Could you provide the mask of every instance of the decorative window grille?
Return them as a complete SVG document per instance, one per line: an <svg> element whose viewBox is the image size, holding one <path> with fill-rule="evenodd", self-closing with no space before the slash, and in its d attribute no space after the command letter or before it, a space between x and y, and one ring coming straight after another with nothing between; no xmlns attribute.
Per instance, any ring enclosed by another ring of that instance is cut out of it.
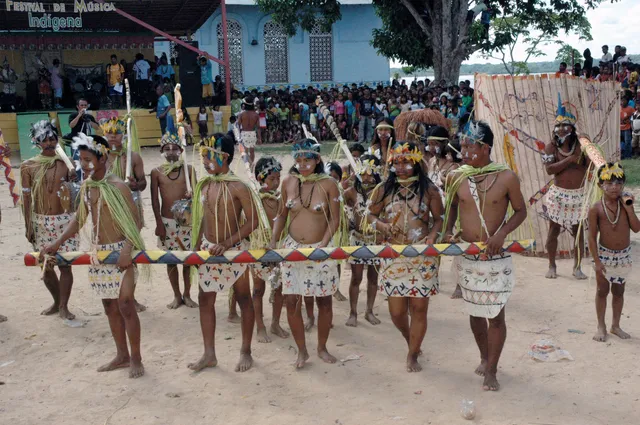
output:
<svg viewBox="0 0 640 425"><path fill-rule="evenodd" d="M317 22L312 29L309 36L310 40L310 78L312 82L318 82L333 81L332 42L332 32L324 32Z"/></svg>
<svg viewBox="0 0 640 425"><path fill-rule="evenodd" d="M243 46L242 39L242 27L237 21L227 19L227 30L229 50L230 72L231 80L234 85L239 86L243 84L243 77L242 50ZM222 23L217 24L218 54L218 58L223 59L224 57L224 45L222 27ZM224 82L225 80L225 71L224 66L219 65L219 74Z"/></svg>
<svg viewBox="0 0 640 425"><path fill-rule="evenodd" d="M288 67L288 37L282 25L271 21L265 23L263 32L264 38L265 74L267 84L278 83L285 83L289 82Z"/></svg>

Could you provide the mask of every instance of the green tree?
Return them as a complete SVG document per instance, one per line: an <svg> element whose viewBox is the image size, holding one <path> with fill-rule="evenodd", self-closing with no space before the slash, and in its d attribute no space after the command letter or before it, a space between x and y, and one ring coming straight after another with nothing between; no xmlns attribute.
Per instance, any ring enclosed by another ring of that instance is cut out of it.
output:
<svg viewBox="0 0 640 425"><path fill-rule="evenodd" d="M489 4L485 14L490 15L492 26L499 18L516 18L520 27L547 39L557 38L560 34L580 31L584 26L586 10L597 7L603 0L490 0L452 0L448 1L432 0L373 0L373 5L382 22L382 27L373 31L372 44L382 55L422 69L433 67L436 81L443 79L448 82L458 81L461 63L476 51L493 52L499 47L509 46L515 36L509 28L498 27L489 31L477 18ZM318 21L325 29L341 18L339 0L255 0L264 12L273 14L273 19L282 24L290 35L294 35L299 27L307 31Z"/></svg>
<svg viewBox="0 0 640 425"><path fill-rule="evenodd" d="M399 80L400 78L401 77L399 72L396 71L392 73L392 78L396 80Z"/></svg>
<svg viewBox="0 0 640 425"><path fill-rule="evenodd" d="M575 62L581 62L582 55L578 50L566 43L561 43L561 47L558 50L556 56L556 61L564 62L570 66L574 65Z"/></svg>

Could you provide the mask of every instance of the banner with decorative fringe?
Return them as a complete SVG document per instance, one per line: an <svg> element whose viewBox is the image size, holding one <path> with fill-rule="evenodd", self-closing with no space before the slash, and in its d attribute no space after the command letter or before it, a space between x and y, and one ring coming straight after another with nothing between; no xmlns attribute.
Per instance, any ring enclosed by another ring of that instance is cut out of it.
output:
<svg viewBox="0 0 640 425"><path fill-rule="evenodd" d="M481 255L485 252L485 243L459 243L457 244L408 245L381 245L291 249L228 251L222 256L211 256L207 251L163 251L159 250L133 251L132 256L133 262L139 264L182 264L192 266L204 264L235 263L268 263L314 261L381 258L386 259L392 259L400 257L408 257L427 256L431 257L442 256ZM55 260L56 264L74 266L91 264L91 253L85 252L56 253ZM535 250L535 241L531 240L505 241L502 252L519 253ZM104 264L116 264L120 253L116 251L98 251L98 260ZM24 266L37 266L39 262L39 253L27 253L24 257Z"/></svg>

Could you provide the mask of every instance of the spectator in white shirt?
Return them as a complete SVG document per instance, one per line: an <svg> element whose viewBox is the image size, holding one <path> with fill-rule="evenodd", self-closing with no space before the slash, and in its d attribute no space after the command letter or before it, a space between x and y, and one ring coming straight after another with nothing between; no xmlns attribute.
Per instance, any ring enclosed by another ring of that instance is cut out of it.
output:
<svg viewBox="0 0 640 425"><path fill-rule="evenodd" d="M609 50L608 45L603 45L602 48L603 55L601 59L601 62L603 62L607 63L612 61L612 56L610 52L609 54L608 48Z"/></svg>
<svg viewBox="0 0 640 425"><path fill-rule="evenodd" d="M617 63L620 64L627 62L631 61L630 60L629 56L628 56L626 51L626 47L621 47L620 51L620 55L617 60Z"/></svg>
<svg viewBox="0 0 640 425"><path fill-rule="evenodd" d="M133 70L135 77L134 95L135 97L134 103L138 106L145 106L145 100L148 96L150 91L150 80L151 72L149 63L145 60L142 53L138 53L136 56L136 60L133 66Z"/></svg>

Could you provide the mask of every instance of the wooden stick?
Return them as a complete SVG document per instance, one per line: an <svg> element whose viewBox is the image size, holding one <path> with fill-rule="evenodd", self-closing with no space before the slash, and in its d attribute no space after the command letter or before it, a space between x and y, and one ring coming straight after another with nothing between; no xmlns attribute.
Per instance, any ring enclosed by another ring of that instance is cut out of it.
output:
<svg viewBox="0 0 640 425"><path fill-rule="evenodd" d="M127 145L126 168L125 179L128 183L129 178L132 173L132 147L131 124L131 94L128 79L125 79L126 94L127 114Z"/></svg>
<svg viewBox="0 0 640 425"><path fill-rule="evenodd" d="M182 110L182 98L180 90L181 85L178 83L174 90L174 96L176 108L176 119L178 126L178 135L180 139L182 147L182 152L181 156L183 161L183 166L185 170L185 179L186 183L187 193L192 193L190 175L188 166L186 153L187 147L186 136L183 124L184 116Z"/></svg>

